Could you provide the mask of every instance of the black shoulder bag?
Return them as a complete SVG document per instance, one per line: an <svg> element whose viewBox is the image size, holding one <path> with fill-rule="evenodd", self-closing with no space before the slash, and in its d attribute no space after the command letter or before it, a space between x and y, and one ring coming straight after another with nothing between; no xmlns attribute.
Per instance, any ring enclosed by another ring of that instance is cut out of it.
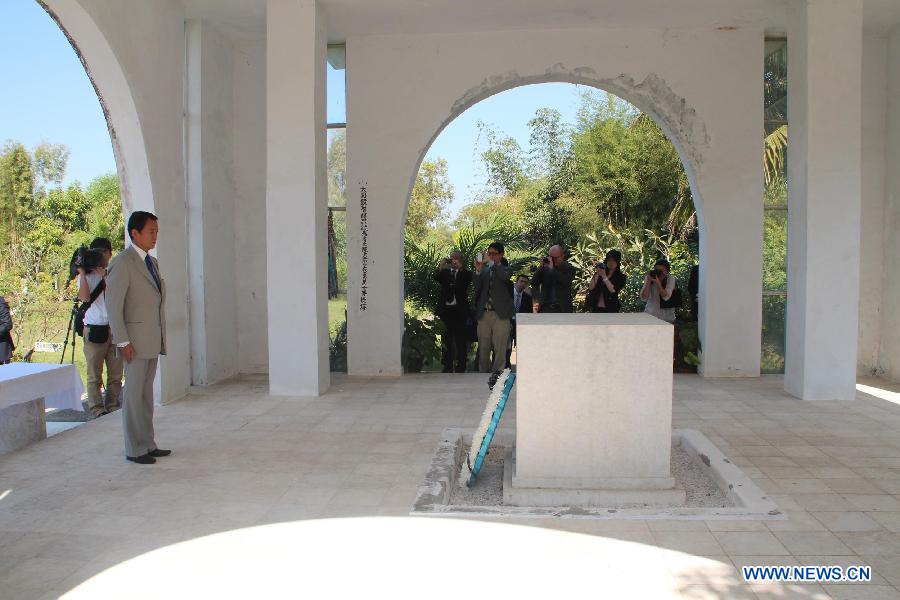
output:
<svg viewBox="0 0 900 600"><path fill-rule="evenodd" d="M681 291L676 278L675 282L675 286L669 299L667 300L660 298L660 308L666 309L673 308L681 308L683 300Z"/></svg>
<svg viewBox="0 0 900 600"><path fill-rule="evenodd" d="M86 313L92 304L105 289L105 279L103 279L91 293L89 300L81 304L76 312L74 324L74 330L78 335L83 337L84 333L84 320ZM87 340L96 343L105 343L108 338L109 332L109 325L104 326L92 326Z"/></svg>

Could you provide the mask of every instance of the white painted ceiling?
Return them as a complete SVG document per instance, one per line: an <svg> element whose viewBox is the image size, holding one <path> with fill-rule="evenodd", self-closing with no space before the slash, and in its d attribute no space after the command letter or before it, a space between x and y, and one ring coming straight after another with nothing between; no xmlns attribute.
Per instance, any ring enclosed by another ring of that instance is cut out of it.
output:
<svg viewBox="0 0 900 600"><path fill-rule="evenodd" d="M447 33L461 31L485 31L519 29L560 29L594 27L626 27L675 28L697 26L738 26L758 22L771 31L785 31L785 3L799 0L319 0L327 16L329 40L337 43L352 35L403 33ZM265 0L183 0L188 17L205 18L222 31L241 38L261 38L265 29ZM900 0L864 0L864 15L866 28L886 31L900 22Z"/></svg>

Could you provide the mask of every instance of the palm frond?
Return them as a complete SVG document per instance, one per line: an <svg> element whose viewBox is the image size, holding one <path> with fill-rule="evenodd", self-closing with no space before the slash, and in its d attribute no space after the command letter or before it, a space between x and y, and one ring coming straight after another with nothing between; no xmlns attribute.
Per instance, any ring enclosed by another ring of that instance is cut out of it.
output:
<svg viewBox="0 0 900 600"><path fill-rule="evenodd" d="M788 127L786 124L780 126L766 136L764 146L765 183L767 187L785 176Z"/></svg>

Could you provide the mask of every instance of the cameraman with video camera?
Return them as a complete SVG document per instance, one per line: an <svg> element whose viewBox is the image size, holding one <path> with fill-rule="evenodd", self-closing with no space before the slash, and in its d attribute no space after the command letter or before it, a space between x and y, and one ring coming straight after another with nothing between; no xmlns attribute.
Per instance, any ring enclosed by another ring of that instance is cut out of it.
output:
<svg viewBox="0 0 900 600"><path fill-rule="evenodd" d="M116 348L112 341L106 304L106 269L112 256L111 242L107 239L98 237L91 242L89 250L80 253L74 263L78 274L78 299L83 302L84 340L83 349L86 362L88 402L88 409L93 417L98 417L120 408L119 399L122 386L123 370L122 358L117 355ZM107 369L106 392L105 404L100 391L104 363Z"/></svg>
<svg viewBox="0 0 900 600"><path fill-rule="evenodd" d="M673 324L676 318L674 306L667 306L676 290L676 282L675 277L670 275L670 263L664 259L658 259L653 269L646 275L640 295L641 299L646 303L644 312Z"/></svg>

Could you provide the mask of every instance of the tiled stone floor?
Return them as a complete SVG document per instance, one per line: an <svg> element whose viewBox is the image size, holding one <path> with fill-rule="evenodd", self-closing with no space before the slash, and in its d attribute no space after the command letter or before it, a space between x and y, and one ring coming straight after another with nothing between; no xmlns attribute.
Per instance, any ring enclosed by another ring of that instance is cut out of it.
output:
<svg viewBox="0 0 900 600"><path fill-rule="evenodd" d="M157 410L157 441L175 454L151 467L124 462L119 414L95 420L0 459L0 599L56 598L108 569L144 553L210 534L265 524L348 517L406 516L443 427L476 425L488 392L482 375L423 375L392 379L335 378L331 392L321 398L276 398L267 396L265 378L249 378L195 391L189 398ZM597 579L585 596L608 597L603 590L619 590L631 597L730 598L900 598L900 405L860 393L856 402L803 402L783 394L779 377L742 381L711 381L692 376L677 376L673 426L700 429L774 498L790 517L787 521L672 521L506 520L502 526L475 521L457 522L457 530L475 538L471 547L502 545L505 535L520 553L530 538L521 531L550 536L564 548L582 551L618 568ZM872 583L830 585L744 584L737 569L744 564L871 565L874 575ZM389 539L377 540L395 566L403 552L425 555L441 546L448 526L427 517L404 517L389 531L429 534L431 548L395 548ZM443 587L456 583L468 590L456 556L443 565ZM344 535L381 529L341 518ZM868 379L865 385L897 391L897 385ZM511 406L501 428L511 431L515 413ZM155 583L166 582L166 571L157 568L151 573ZM405 578L402 566L393 575L394 587ZM509 582L515 579L501 570L491 576ZM545 577L564 577L550 568ZM590 569L574 557L572 565ZM505 553L487 553L496 560Z"/></svg>

